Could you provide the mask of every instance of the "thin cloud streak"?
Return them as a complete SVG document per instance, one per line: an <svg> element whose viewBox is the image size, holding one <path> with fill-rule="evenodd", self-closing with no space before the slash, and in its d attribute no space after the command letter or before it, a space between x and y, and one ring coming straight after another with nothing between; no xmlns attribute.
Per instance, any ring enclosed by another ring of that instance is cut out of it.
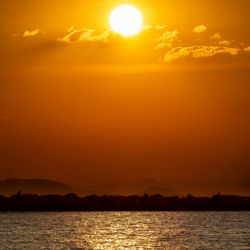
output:
<svg viewBox="0 0 250 250"><path fill-rule="evenodd" d="M204 25L201 25L194 27L193 31L195 32L193 33L202 33L206 31L207 29L208 28Z"/></svg>
<svg viewBox="0 0 250 250"><path fill-rule="evenodd" d="M164 62L170 62L183 58L189 58L187 57L196 58L203 58L212 57L218 54L224 54L237 55L240 49L227 47L207 46L191 46L189 47L178 47L171 50L166 53L164 57Z"/></svg>
<svg viewBox="0 0 250 250"><path fill-rule="evenodd" d="M42 32L38 29L34 29L36 30L30 31L28 30L23 33L22 36L25 37L32 37L36 36L40 33Z"/></svg>

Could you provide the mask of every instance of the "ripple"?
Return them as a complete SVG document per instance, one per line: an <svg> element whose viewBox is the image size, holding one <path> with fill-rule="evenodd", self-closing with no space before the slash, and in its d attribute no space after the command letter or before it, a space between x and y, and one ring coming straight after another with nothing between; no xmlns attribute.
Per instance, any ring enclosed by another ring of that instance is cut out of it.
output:
<svg viewBox="0 0 250 250"><path fill-rule="evenodd" d="M250 212L95 212L88 213L80 212L76 212L58 213L54 212L52 213L0 213L0 249L63 249L82 250L107 249L111 250L128 249L250 249Z"/></svg>

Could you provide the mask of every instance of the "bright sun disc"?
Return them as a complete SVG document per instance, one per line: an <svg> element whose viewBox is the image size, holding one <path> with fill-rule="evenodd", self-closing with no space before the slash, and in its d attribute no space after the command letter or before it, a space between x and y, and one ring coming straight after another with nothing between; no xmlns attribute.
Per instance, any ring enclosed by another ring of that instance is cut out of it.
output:
<svg viewBox="0 0 250 250"><path fill-rule="evenodd" d="M111 27L113 31L121 34L124 36L130 36L134 35L138 33L142 30L143 20L141 12L136 8L131 5L121 5L113 10L110 16L109 21Z"/></svg>

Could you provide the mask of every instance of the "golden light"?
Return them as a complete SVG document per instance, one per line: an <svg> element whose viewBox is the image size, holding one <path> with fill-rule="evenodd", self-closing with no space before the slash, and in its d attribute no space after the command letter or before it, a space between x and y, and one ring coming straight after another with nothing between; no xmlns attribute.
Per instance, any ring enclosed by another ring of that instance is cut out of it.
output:
<svg viewBox="0 0 250 250"><path fill-rule="evenodd" d="M119 33L124 36L132 36L137 34L142 30L143 22L143 18L141 13L138 9L131 5L123 5L119 6L113 10L110 16L109 21L112 30L115 32Z"/></svg>

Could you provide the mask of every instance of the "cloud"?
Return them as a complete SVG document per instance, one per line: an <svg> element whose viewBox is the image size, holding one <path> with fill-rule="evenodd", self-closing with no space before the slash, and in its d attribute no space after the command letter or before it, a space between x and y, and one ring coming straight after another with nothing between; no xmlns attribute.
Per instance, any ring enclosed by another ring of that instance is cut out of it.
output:
<svg viewBox="0 0 250 250"><path fill-rule="evenodd" d="M39 34L40 32L40 30L39 29L35 29L37 30L29 31L28 30L24 32L22 36L25 37L33 37Z"/></svg>
<svg viewBox="0 0 250 250"><path fill-rule="evenodd" d="M165 62L169 62L183 58L191 57L194 58L205 58L214 56L218 54L224 54L237 55L240 49L227 47L209 46L191 46L189 47L178 47L173 49L169 51L165 54L164 59Z"/></svg>
<svg viewBox="0 0 250 250"><path fill-rule="evenodd" d="M243 50L246 52L250 52L250 45L249 47L247 47Z"/></svg>
<svg viewBox="0 0 250 250"><path fill-rule="evenodd" d="M221 39L221 34L217 33L213 34L210 38L210 40L216 40Z"/></svg>
<svg viewBox="0 0 250 250"><path fill-rule="evenodd" d="M172 46L172 44L170 43L158 43L160 44L156 45L155 50L163 49L167 48L171 48Z"/></svg>
<svg viewBox="0 0 250 250"><path fill-rule="evenodd" d="M87 42L102 42L104 43L113 42L119 39L121 39L121 36L109 30L101 32L100 34L97 34L95 30L93 29L74 29L72 26L69 30L68 28L68 33L64 36L57 39L58 42L67 43Z"/></svg>
<svg viewBox="0 0 250 250"><path fill-rule="evenodd" d="M239 49L232 44L240 44L234 42L234 40L222 40L220 33L215 33L211 36L206 36L198 41L196 36L190 34L190 38L193 38L194 40L189 39L181 40L181 36L177 30L169 30L166 25L148 25L143 27L143 29L139 35L135 38L136 44L133 55L126 54L126 49L123 54L122 48L126 48L127 44L131 44L123 36L110 30L106 30L98 32L94 29L83 28L77 29L73 26L66 30L64 34L58 35L57 42L53 41L54 45L58 47L58 43L72 44L79 43L89 43L94 43L93 46L89 44L89 48L95 50L103 49L103 46L100 47L100 43L109 45L115 43L121 43L119 47L121 49L120 58L131 58L135 61L134 57L139 61L143 59L141 55L145 55L145 60L170 62L184 58L208 58L220 54L237 55L241 56L250 52L250 47L245 46L245 50L243 45L239 45ZM41 31L37 29L33 31L26 31L22 34L18 34L26 37L36 36ZM194 32L199 33L203 32L207 29L205 25L201 25L194 28ZM111 58L118 58L118 56L116 55ZM106 58L105 52L102 58Z"/></svg>
<svg viewBox="0 0 250 250"><path fill-rule="evenodd" d="M177 39L178 38L178 34L179 34L177 30L172 30L174 31L167 31L163 32L163 33L160 37L159 36L156 40L162 43L170 43Z"/></svg>
<svg viewBox="0 0 250 250"><path fill-rule="evenodd" d="M164 31L159 37L154 40L158 42L159 43L155 46L155 50L164 49L164 48L168 48L172 47L172 43L178 38L178 34L179 34L177 30L172 30L174 31ZM157 28L159 26L156 26L156 30L162 30ZM166 27L165 25L163 29L167 28Z"/></svg>
<svg viewBox="0 0 250 250"><path fill-rule="evenodd" d="M221 46L229 46L231 42L226 40L222 40L224 41L220 41L217 43Z"/></svg>
<svg viewBox="0 0 250 250"><path fill-rule="evenodd" d="M195 27L194 27L193 31L196 33L202 33L206 31L207 29L208 28L204 25L200 25Z"/></svg>
<svg viewBox="0 0 250 250"><path fill-rule="evenodd" d="M144 25L142 29L142 31L159 31L166 30L168 26L166 25Z"/></svg>
<svg viewBox="0 0 250 250"><path fill-rule="evenodd" d="M124 41L125 38L121 35L110 30L108 30L98 33L93 29L85 29L87 28L79 29L75 29L72 25L67 31L65 35L56 39L57 42L66 43L92 42L111 43L122 41ZM155 48L156 50L161 49L168 48L168 49L172 47L172 42L177 39L178 35L178 31L176 30L170 31L166 31L168 25L145 25L142 30L141 35L141 39L146 43L150 44L153 42L157 42Z"/></svg>
<svg viewBox="0 0 250 250"><path fill-rule="evenodd" d="M155 28L157 30L163 30L167 28L169 26L165 25L156 25Z"/></svg>

